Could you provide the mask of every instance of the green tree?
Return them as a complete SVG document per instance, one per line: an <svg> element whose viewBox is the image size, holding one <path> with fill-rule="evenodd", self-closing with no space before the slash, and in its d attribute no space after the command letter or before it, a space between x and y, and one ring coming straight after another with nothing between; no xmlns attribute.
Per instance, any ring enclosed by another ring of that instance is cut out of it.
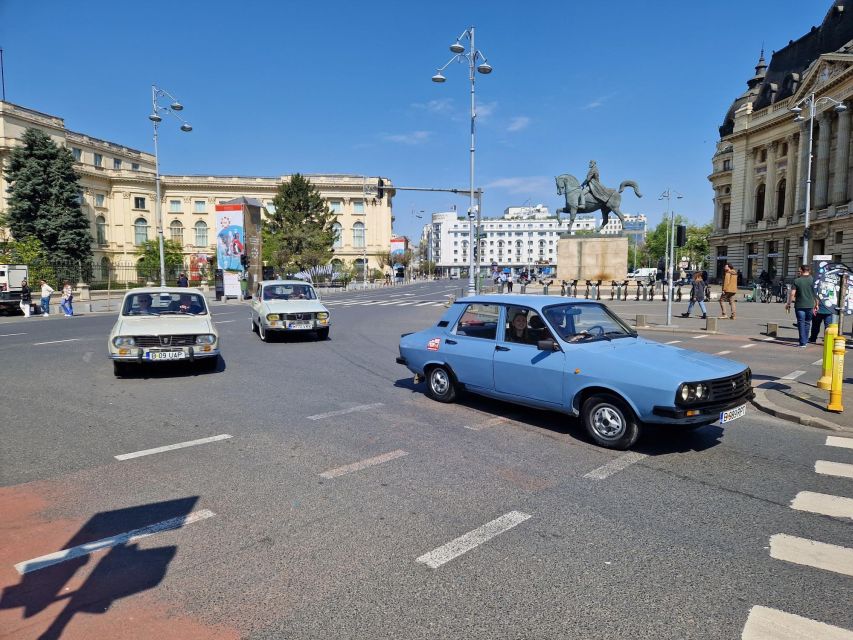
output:
<svg viewBox="0 0 853 640"><path fill-rule="evenodd" d="M0 264L28 264L28 276L31 287L38 283L42 278L57 289L59 284L56 273L51 264L47 253L41 243L36 238L32 236L19 240L10 239L4 234L0 242Z"/></svg>
<svg viewBox="0 0 853 640"><path fill-rule="evenodd" d="M275 211L265 218L263 228L263 259L286 271L298 271L328 263L333 255L334 232L333 227L336 217L329 209L318 191L308 179L297 173L279 187L273 201Z"/></svg>
<svg viewBox="0 0 853 640"><path fill-rule="evenodd" d="M150 280L159 280L160 259L159 244L157 240L148 240L138 247L137 254L141 258L137 263L137 271L140 277ZM167 280L176 280L178 273L183 269L183 255L181 243L173 240L164 240L164 249L166 276Z"/></svg>
<svg viewBox="0 0 853 640"><path fill-rule="evenodd" d="M90 225L82 211L79 196L80 189L71 152L66 148L58 147L47 134L37 129L27 129L22 138L23 145L13 149L5 173L8 184L8 210L5 216L13 237L18 241L32 236L39 240L51 259L58 261L76 261L89 263L92 259Z"/></svg>

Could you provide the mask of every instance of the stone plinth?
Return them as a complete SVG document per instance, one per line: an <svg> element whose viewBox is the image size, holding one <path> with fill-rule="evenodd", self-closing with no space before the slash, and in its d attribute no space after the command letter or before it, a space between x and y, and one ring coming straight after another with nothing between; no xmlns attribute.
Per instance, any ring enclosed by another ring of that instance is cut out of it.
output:
<svg viewBox="0 0 853 640"><path fill-rule="evenodd" d="M599 281L608 282L613 280L622 281L627 278L628 248L628 237L610 236L564 236L557 243L557 280Z"/></svg>

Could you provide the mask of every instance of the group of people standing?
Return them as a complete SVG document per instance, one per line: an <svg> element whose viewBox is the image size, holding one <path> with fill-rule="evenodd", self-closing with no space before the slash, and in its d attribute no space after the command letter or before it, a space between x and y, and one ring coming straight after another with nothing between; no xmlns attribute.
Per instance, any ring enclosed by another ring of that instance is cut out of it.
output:
<svg viewBox="0 0 853 640"><path fill-rule="evenodd" d="M40 279L40 308L42 317L48 317L50 314L50 299L55 290L44 279ZM71 317L74 315L73 308L73 290L69 281L66 280L63 285L60 305L65 317ZM25 278L22 282L20 307L25 317L30 317L31 313L32 297L32 291L28 285L28 282Z"/></svg>
<svg viewBox="0 0 853 640"><path fill-rule="evenodd" d="M719 300L721 311L720 319L736 319L736 302L735 298L737 291L737 273L728 262L724 267L724 272L721 296ZM707 319L707 310L705 304L708 285L705 281L703 272L698 271L694 273L691 283L690 301L686 312L680 315L685 318L690 317L694 305L698 304L702 314L702 319ZM730 310L727 315L725 305L729 305Z"/></svg>

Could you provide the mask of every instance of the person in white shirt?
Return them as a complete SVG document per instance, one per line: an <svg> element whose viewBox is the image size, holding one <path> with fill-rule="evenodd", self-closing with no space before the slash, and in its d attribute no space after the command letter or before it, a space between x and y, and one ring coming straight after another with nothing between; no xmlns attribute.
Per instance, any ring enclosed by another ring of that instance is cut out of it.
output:
<svg viewBox="0 0 853 640"><path fill-rule="evenodd" d="M49 313L50 297L54 291L44 279L40 280L41 290L40 308L41 308L43 317L48 317Z"/></svg>

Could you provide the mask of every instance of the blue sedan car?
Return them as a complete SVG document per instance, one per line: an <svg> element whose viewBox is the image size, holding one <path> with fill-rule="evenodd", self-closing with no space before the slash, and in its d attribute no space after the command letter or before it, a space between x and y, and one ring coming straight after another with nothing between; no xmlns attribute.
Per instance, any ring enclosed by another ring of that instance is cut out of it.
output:
<svg viewBox="0 0 853 640"><path fill-rule="evenodd" d="M645 424L656 423L693 428L717 422L726 423L745 415L747 402L753 398L750 369L740 363L643 339L605 305L595 301L530 295L483 295L458 299L433 327L401 336L397 361L426 381L428 394L439 402L452 402L462 390L531 407L560 411L580 418L591 437L602 446L623 450L635 443Z"/></svg>

